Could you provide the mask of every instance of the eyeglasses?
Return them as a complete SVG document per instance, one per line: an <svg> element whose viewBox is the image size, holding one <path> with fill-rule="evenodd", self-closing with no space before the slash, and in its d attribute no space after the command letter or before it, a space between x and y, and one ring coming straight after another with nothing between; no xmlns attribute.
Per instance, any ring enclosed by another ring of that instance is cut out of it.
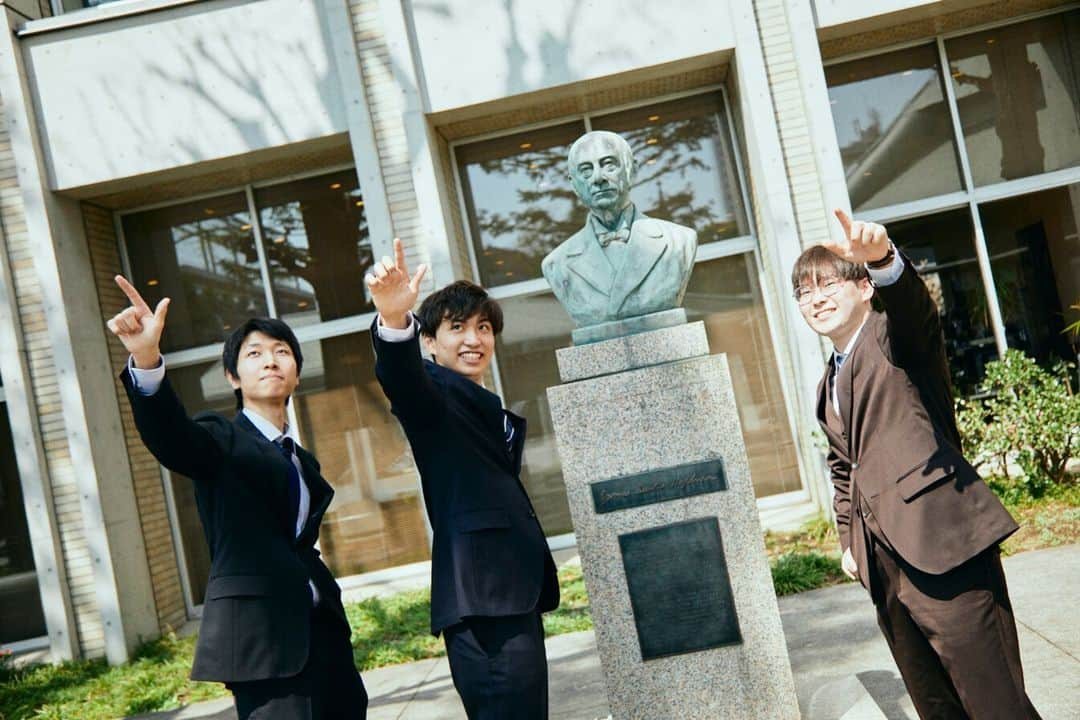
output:
<svg viewBox="0 0 1080 720"><path fill-rule="evenodd" d="M816 290L820 292L824 297L831 297L837 294L845 281L833 278L815 287L805 286L801 286L796 289L793 294L794 298L801 307L810 304Z"/></svg>

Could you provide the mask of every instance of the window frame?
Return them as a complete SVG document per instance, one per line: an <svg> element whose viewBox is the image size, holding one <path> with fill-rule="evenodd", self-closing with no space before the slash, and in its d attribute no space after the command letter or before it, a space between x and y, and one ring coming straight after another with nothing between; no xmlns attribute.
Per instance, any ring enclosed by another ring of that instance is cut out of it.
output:
<svg viewBox="0 0 1080 720"><path fill-rule="evenodd" d="M949 59L946 46L948 40L1080 10L1080 2L1021 15L892 45L831 58L823 63L826 67L869 58L934 43L942 81L961 173L961 190L931 197L884 206L860 213L860 219L884 224L939 212L967 207L973 226L976 255L990 316L995 343L999 356L1003 356L1009 347L1005 331L1005 325L979 208L984 203L1012 198L1080 183L1080 165L977 187L973 181L970 159L958 109L956 93L949 72Z"/></svg>

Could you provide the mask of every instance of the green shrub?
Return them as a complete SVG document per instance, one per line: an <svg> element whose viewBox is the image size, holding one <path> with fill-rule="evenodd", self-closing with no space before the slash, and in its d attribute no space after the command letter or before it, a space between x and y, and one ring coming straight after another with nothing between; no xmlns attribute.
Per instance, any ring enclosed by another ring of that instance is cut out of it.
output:
<svg viewBox="0 0 1080 720"><path fill-rule="evenodd" d="M839 558L826 555L816 552L792 553L782 555L771 564L771 570L776 596L783 596L817 588L845 580Z"/></svg>
<svg viewBox="0 0 1080 720"><path fill-rule="evenodd" d="M993 459L1004 476L1002 486L1038 499L1051 487L1067 481L1066 466L1072 454L1080 450L1080 397L1072 386L1071 364L1059 363L1051 370L1046 370L1018 350L1008 350L1003 359L988 363L984 383L988 396L980 399L957 401L957 418L965 454L977 467ZM1015 485L1008 473L1008 461L1014 459L1024 475Z"/></svg>

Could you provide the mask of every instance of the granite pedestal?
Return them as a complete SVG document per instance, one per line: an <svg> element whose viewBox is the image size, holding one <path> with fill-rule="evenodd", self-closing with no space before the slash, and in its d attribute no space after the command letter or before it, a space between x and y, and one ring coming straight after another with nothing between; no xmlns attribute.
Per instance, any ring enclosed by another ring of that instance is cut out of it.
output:
<svg viewBox="0 0 1080 720"><path fill-rule="evenodd" d="M799 717L795 690L761 532L726 357L710 356L703 322L697 322L556 351L563 385L548 389L548 398L596 632L596 638L610 706L615 720L713 718L757 720L793 720Z"/></svg>

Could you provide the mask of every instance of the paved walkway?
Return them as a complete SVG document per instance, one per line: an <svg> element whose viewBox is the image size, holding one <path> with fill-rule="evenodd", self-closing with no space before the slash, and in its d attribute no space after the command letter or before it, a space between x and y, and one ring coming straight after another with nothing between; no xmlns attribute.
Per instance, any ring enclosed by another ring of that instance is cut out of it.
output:
<svg viewBox="0 0 1080 720"><path fill-rule="evenodd" d="M803 720L918 720L877 627L871 604L860 586L846 585L781 598L780 607ZM1080 703L1080 563L1080 544L1026 553L1004 560L1017 620L1029 694L1045 720L1077 720ZM371 699L368 717L372 720L465 720L444 657L363 673ZM548 640L552 720L590 720L609 715L593 634L585 631ZM235 720L230 700L225 699L170 712L139 716L139 720Z"/></svg>

